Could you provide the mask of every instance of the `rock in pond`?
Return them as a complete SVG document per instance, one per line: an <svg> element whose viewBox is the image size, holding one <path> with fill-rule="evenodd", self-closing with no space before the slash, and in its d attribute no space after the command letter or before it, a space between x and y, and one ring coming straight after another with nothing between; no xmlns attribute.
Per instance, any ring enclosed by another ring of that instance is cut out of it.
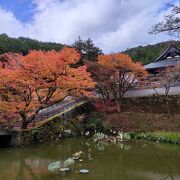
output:
<svg viewBox="0 0 180 180"><path fill-rule="evenodd" d="M87 169L81 169L79 172L83 174L89 173L89 170Z"/></svg>
<svg viewBox="0 0 180 180"><path fill-rule="evenodd" d="M60 168L60 171L63 172L70 171L70 168Z"/></svg>
<svg viewBox="0 0 180 180"><path fill-rule="evenodd" d="M61 167L61 165L60 161L55 162L51 163L48 167L48 171L54 172L55 171Z"/></svg>
<svg viewBox="0 0 180 180"><path fill-rule="evenodd" d="M68 158L68 159L64 161L63 165L66 167L71 166L69 165L74 165L75 164L75 160L72 158Z"/></svg>

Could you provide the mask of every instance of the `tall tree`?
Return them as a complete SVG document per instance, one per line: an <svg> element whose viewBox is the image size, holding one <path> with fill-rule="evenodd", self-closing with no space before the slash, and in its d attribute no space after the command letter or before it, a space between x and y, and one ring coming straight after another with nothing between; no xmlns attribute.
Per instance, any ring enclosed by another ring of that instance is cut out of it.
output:
<svg viewBox="0 0 180 180"><path fill-rule="evenodd" d="M81 58L79 62L78 61L77 66L82 65L87 61L93 61L93 62L97 61L97 59L98 55L102 54L102 50L95 46L92 40L89 38L86 40L82 40L79 36L78 39L74 42L73 47L81 54Z"/></svg>
<svg viewBox="0 0 180 180"><path fill-rule="evenodd" d="M28 55L24 56L17 54L9 54L1 55L0 59L7 59L7 64L5 60L1 63L0 70L0 115L1 119L12 119L12 117L22 121L22 125L21 128L23 129L27 128L27 125L34 120L39 111L45 107L50 103L53 103L61 100L69 95L78 96L87 95L90 93L90 89L94 87L94 83L91 78L89 73L86 71L86 67L82 66L77 68L72 68L70 65L78 62L80 58L80 54L72 48L65 47L61 51L57 52L52 50L47 52L39 51L31 51Z"/></svg>
<svg viewBox="0 0 180 180"><path fill-rule="evenodd" d="M103 55L99 55L98 58L98 64L92 65L87 69L92 72L94 80L97 82L96 86L98 90L98 93L100 93L104 100L104 101L108 100L113 97L114 101L115 100L118 112L120 112L122 104L122 99L127 91L132 86L135 81L139 80L139 81L143 79L146 75L147 73L144 68L140 63L134 63L131 58L127 55L119 53L113 53L115 54Z"/></svg>
<svg viewBox="0 0 180 180"><path fill-rule="evenodd" d="M172 9L171 10L170 14L164 16L164 20L163 21L156 24L152 27L152 31L149 33L154 33L156 34L162 32L167 32L169 35L174 36L179 38L180 36L180 2L179 5L170 5Z"/></svg>
<svg viewBox="0 0 180 180"><path fill-rule="evenodd" d="M96 83L96 86L95 91L96 95L103 99L103 102L109 101L111 98L111 89L110 89L112 82L110 78L115 71L112 69L108 69L101 66L98 62L94 62L88 61L86 64L88 68L87 69L91 74L93 79Z"/></svg>

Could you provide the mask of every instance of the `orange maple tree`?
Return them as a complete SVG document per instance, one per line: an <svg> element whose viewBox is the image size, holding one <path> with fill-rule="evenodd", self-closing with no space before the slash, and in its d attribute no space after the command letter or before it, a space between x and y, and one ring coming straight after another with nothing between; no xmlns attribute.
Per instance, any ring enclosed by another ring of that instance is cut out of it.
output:
<svg viewBox="0 0 180 180"><path fill-rule="evenodd" d="M104 77L103 79L101 78L101 82L100 82L96 84L100 84L101 88L106 90L106 94L108 91L109 95L106 97L113 97L113 98L116 102L118 113L121 109L122 102L121 104L121 102L124 95L127 91L133 84L135 81L139 81L143 79L147 74L147 73L144 68L139 62L135 63L132 61L131 57L125 54L119 53L112 53L114 54L103 55L99 55L98 59L98 63L100 66L106 73L104 73ZM103 75L99 76L103 77Z"/></svg>
<svg viewBox="0 0 180 180"><path fill-rule="evenodd" d="M89 91L94 87L95 84L92 80L89 73L86 71L86 67L82 66L78 68L72 68L71 65L76 63L79 61L80 57L79 53L72 48L65 47L61 51L57 52L53 50L48 52L38 51L31 51L28 55L24 56L17 54L5 54L0 56L1 63L0 66L0 115L1 120L21 119L22 123L21 129L27 128L27 125L34 120L39 111L51 103L63 100L66 96L71 95L75 96L88 95L92 92Z"/></svg>

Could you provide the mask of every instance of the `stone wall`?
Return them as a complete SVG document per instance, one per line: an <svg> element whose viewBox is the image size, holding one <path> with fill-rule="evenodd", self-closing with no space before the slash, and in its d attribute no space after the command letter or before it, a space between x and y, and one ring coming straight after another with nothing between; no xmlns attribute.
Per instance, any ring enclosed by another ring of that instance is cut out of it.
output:
<svg viewBox="0 0 180 180"><path fill-rule="evenodd" d="M164 103L164 98L165 100L164 96L160 96L154 95L155 96L141 97L136 97L128 98L124 98L123 101L125 104L132 103L144 103L154 105L152 104L160 103ZM180 104L180 94L178 95L174 95L168 96L168 100L169 104Z"/></svg>

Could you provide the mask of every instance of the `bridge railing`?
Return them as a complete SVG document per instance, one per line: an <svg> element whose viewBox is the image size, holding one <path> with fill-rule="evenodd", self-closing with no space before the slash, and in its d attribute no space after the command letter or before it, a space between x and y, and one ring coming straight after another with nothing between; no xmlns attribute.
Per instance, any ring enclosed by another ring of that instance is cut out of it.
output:
<svg viewBox="0 0 180 180"><path fill-rule="evenodd" d="M32 122L32 123L29 124L29 126L32 126L39 122L44 121L42 120L47 120L47 119L59 114L60 116L61 112L63 114L74 108L80 104L86 101L87 100L83 98L83 99L70 100L61 102L56 104L57 105L53 105L53 107L48 107L42 110L37 114L35 118ZM21 121L17 121L19 122L15 122L12 127L15 129L16 129L20 128L21 124Z"/></svg>
<svg viewBox="0 0 180 180"><path fill-rule="evenodd" d="M66 110L68 110L68 108L73 108L71 107L78 103L84 100L74 100L72 101L68 101L61 103L60 104L53 107L53 109L51 106L51 109L46 110L48 111L42 111L39 113L37 115L34 120L34 122L38 122L44 120L42 119L46 119L54 116Z"/></svg>
<svg viewBox="0 0 180 180"><path fill-rule="evenodd" d="M60 102L59 102L48 107L44 108L41 110L40 110L38 114L40 114L44 112L51 111L51 110L56 108L60 106L65 106L63 105L68 104L72 102L75 102L77 100L65 100Z"/></svg>

